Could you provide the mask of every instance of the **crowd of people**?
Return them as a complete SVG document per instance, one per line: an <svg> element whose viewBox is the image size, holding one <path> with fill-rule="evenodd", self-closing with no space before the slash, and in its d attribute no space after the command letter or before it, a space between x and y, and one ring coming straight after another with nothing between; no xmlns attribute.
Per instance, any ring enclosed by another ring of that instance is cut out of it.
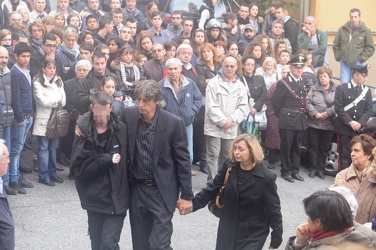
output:
<svg viewBox="0 0 376 250"><path fill-rule="evenodd" d="M288 182L305 181L300 174L300 147L305 130L308 136L309 177L324 179L324 167L334 132L337 133L341 173L337 175L334 185L348 187L358 200L360 209L354 220L363 224L371 221L376 214L376 204L369 204L376 181L372 166L376 135L372 123L367 123L372 111L371 91L365 85L369 65L363 65L375 52L371 32L361 20L361 11L356 8L350 10L350 20L338 30L333 46L334 56L341 66L340 84L335 84L328 62L327 33L317 28L315 16L307 16L300 30L298 21L291 17L281 1L273 0L263 19L258 4L240 5L237 13L223 13L224 24L214 17L217 0L203 0L199 20L184 18L181 11L175 10L168 19L159 11L157 2L148 3L144 11L137 8L137 0L57 0L57 10L51 10L50 0L3 0L0 7L0 99L2 107L0 137L4 139L0 146L1 172L0 205L9 211L5 195L26 194L34 185L23 177L34 170L39 173L39 183L51 187L65 181L57 175L62 165L70 166L69 178L75 181L82 207L87 213L92 249L117 249L124 219L129 209L133 249L171 249L172 219L175 208L184 215L204 207L213 200L227 178L223 212L220 219L216 249L262 249L272 227L270 249L277 249L282 242L282 216L276 182L277 175L270 171L280 161L282 178ZM309 222L298 227L296 239L288 243L288 248L297 249L313 246L322 239L349 233L360 229L347 214L350 206L344 205L336 209L344 199L329 191L314 194L303 201ZM62 108L69 112L70 122L66 137L47 137L48 124L54 111ZM195 196L192 191L193 163L198 164L201 171L207 174L207 186ZM239 134L239 126L243 121L265 123L261 135ZM22 151L31 141L38 146L34 156L34 167L20 165ZM335 199L339 201L330 208L342 214L330 221L321 206ZM9 226L7 242L0 235L0 249L4 241L12 250L12 219L8 216L4 220ZM268 165L263 163L264 152L267 152ZM361 244L375 246L364 239ZM339 242L324 241L328 245ZM28 140L29 133L35 140ZM333 227L341 220L341 226Z"/></svg>

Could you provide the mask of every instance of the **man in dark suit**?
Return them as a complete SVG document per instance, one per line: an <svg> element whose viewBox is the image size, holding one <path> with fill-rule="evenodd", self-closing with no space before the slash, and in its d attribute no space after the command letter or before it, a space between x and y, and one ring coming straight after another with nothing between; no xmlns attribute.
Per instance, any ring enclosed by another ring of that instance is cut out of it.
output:
<svg viewBox="0 0 376 250"><path fill-rule="evenodd" d="M283 179L290 182L294 182L294 180L305 181L299 174L300 162L300 145L303 132L307 127L306 108L306 93L302 81L303 66L307 59L302 55L296 55L289 62L291 70L287 77L285 77L278 81L272 102L273 108L277 117L279 117L279 128L281 141L280 152L282 165L281 174Z"/></svg>
<svg viewBox="0 0 376 250"><path fill-rule="evenodd" d="M371 115L372 111L372 98L370 89L362 84L365 83L368 73L368 65L363 66L352 66L352 78L350 82L338 86L336 90L334 104L337 117L335 120L335 131L338 136L339 160L340 170L349 167L350 163L350 154L349 143L353 136L358 135L361 127L367 122Z"/></svg>
<svg viewBox="0 0 376 250"><path fill-rule="evenodd" d="M191 168L185 124L183 120L161 108L162 92L156 81L149 80L138 83L134 94L138 101L138 106L125 109L120 119L128 125L130 170L131 178L131 188L130 215L133 249L170 249L171 239L173 229L171 220L180 194L180 202L185 203L180 211L181 214L188 214L192 209L192 202L193 196L191 180Z"/></svg>

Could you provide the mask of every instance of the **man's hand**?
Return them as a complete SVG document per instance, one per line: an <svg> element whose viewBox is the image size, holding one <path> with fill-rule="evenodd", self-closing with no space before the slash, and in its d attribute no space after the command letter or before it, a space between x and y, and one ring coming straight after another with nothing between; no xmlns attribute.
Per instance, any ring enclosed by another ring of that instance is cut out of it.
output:
<svg viewBox="0 0 376 250"><path fill-rule="evenodd" d="M234 124L232 120L230 119L228 119L224 125L223 128L226 129L227 129L233 126Z"/></svg>
<svg viewBox="0 0 376 250"><path fill-rule="evenodd" d="M252 108L250 112L252 115L255 115L257 111L255 108Z"/></svg>
<svg viewBox="0 0 376 250"><path fill-rule="evenodd" d="M76 125L75 128L75 135L79 137L86 137L86 135L82 133L82 132L78 125Z"/></svg>
<svg viewBox="0 0 376 250"><path fill-rule="evenodd" d="M119 102L121 102L123 100L123 96L117 96L119 97L115 97L114 99Z"/></svg>
<svg viewBox="0 0 376 250"><path fill-rule="evenodd" d="M120 154L116 153L114 155L113 153L112 161L114 164L118 164L120 162L121 158Z"/></svg>
<svg viewBox="0 0 376 250"><path fill-rule="evenodd" d="M354 131L358 131L361 127L361 124L356 121L351 121L349 124L349 125Z"/></svg>
<svg viewBox="0 0 376 250"><path fill-rule="evenodd" d="M308 37L311 37L311 32L309 30L308 31L304 25L302 28L302 31L306 33Z"/></svg>
<svg viewBox="0 0 376 250"><path fill-rule="evenodd" d="M309 228L308 223L304 223L304 224L299 225L296 229L297 244L302 245L306 243L310 237L310 232Z"/></svg>
<svg viewBox="0 0 376 250"><path fill-rule="evenodd" d="M193 210L193 205L192 200L189 200L179 199L176 206L179 210L179 214L182 215L186 215L192 212Z"/></svg>

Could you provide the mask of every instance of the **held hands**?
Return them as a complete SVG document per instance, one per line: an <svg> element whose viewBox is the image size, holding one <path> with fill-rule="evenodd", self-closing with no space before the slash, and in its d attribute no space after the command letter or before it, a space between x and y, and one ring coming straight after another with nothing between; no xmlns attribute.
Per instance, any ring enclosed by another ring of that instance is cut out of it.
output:
<svg viewBox="0 0 376 250"><path fill-rule="evenodd" d="M254 115L256 114L257 110L254 108L253 107L250 111L251 114Z"/></svg>
<svg viewBox="0 0 376 250"><path fill-rule="evenodd" d="M302 245L306 243L310 237L310 232L309 228L308 223L306 223L299 225L296 229L296 236L297 244Z"/></svg>
<svg viewBox="0 0 376 250"><path fill-rule="evenodd" d="M230 119L228 119L224 125L223 128L226 129L227 129L233 126L234 124L232 120Z"/></svg>
<svg viewBox="0 0 376 250"><path fill-rule="evenodd" d="M117 96L119 97L115 97L114 99L119 102L121 102L123 100L123 96Z"/></svg>
<svg viewBox="0 0 376 250"><path fill-rule="evenodd" d="M354 131L358 131L361 127L361 124L356 121L351 121L349 124L349 125Z"/></svg>
<svg viewBox="0 0 376 250"><path fill-rule="evenodd" d="M316 119L320 120L324 120L328 118L329 116L327 112L325 111L321 113L317 113L315 116Z"/></svg>
<svg viewBox="0 0 376 250"><path fill-rule="evenodd" d="M192 200L188 200L180 199L177 201L176 208L180 209L179 210L179 214L182 215L186 215L192 212L193 210L193 205Z"/></svg>

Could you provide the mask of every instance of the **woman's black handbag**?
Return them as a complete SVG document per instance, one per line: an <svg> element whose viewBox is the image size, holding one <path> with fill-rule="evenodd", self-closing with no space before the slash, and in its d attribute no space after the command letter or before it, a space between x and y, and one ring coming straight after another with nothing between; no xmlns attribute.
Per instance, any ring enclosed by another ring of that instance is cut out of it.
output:
<svg viewBox="0 0 376 250"><path fill-rule="evenodd" d="M57 108L53 108L50 117L48 121L46 133L47 138L51 139L54 138L62 137L66 136L67 133L69 128L70 115L69 115L68 111L62 108L60 102Z"/></svg>
<svg viewBox="0 0 376 250"><path fill-rule="evenodd" d="M222 209L224 205L222 203L221 205L221 200L229 175L230 170L231 172L232 167L228 167L226 173L223 185L222 186L218 192L216 196L215 200L209 201L208 206L209 211L215 216L219 218L220 218Z"/></svg>

